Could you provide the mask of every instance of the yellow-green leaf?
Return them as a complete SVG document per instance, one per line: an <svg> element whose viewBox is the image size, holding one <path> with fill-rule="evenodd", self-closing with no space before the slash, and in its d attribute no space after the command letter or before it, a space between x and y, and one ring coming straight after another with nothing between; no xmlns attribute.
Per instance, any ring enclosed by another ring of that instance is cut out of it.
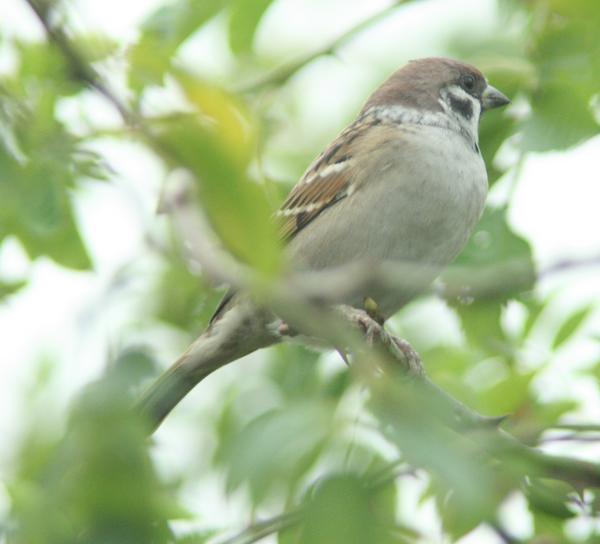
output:
<svg viewBox="0 0 600 544"><path fill-rule="evenodd" d="M585 320L589 316L593 309L593 306L585 306L571 315L560 327L553 341L552 348L555 350L561 347L565 343L574 335Z"/></svg>

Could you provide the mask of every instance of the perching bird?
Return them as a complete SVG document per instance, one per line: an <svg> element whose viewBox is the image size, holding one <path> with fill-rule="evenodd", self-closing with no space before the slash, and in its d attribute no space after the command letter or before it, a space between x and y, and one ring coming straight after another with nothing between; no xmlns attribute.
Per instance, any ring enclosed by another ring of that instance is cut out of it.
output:
<svg viewBox="0 0 600 544"><path fill-rule="evenodd" d="M390 291L382 287L356 294L344 303L361 309L364 299L374 300L383 319L389 317L432 282L435 277L461 251L482 213L488 186L486 168L479 149L478 132L480 117L484 111L509 104L507 97L490 85L480 71L467 64L446 58L426 58L411 62L396 72L370 96L355 121L340 134L311 165L284 202L278 214L281 224L281 233L291 260L300 268L311 270L327 269L358 261L407 263L423 266L423 271L408 289ZM266 325L273 317L268 311L259 309L243 297L228 295L218 307L208 327L181 357L146 392L139 404L155 428L195 385L214 370L247 354L278 341Z"/></svg>

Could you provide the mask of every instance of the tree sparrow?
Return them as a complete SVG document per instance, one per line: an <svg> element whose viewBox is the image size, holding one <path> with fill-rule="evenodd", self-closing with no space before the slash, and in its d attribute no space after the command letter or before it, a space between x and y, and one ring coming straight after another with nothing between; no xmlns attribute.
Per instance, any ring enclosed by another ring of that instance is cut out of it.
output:
<svg viewBox="0 0 600 544"><path fill-rule="evenodd" d="M355 294L351 300L339 301L361 309L367 297L375 301L383 318L389 317L427 286L462 249L482 214L488 186L486 168L479 149L478 132L480 117L484 111L508 104L509 100L487 82L482 73L473 66L445 58L426 58L411 62L396 72L371 95L355 121L340 134L311 165L290 193L277 214L290 257L301 270L322 270L358 261L410 263L423 266L423 273L405 289L389 292L380 288ZM142 409L156 426L198 382L214 370L255 350L277 342L276 336L267 331L267 312L259 310L244 299L229 293L218 307L207 329L173 365L148 389L141 402Z"/></svg>

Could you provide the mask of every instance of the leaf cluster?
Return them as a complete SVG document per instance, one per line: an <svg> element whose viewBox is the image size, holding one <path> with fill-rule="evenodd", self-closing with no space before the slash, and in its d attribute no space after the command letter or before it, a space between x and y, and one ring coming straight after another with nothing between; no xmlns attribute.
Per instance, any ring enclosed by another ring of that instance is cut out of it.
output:
<svg viewBox="0 0 600 544"><path fill-rule="evenodd" d="M329 358L296 346L281 346L268 353L248 395L238 383L219 390L219 406L201 420L207 432L197 437L211 454L202 469L222 476L225 496L245 498L249 520L266 518L224 542L252 542L275 532L280 543L414 543L432 534L410 513L429 507L444 533L455 541L483 526L518 543L500 512L515 496L523 499L534 530L529 536L539 542L576 542L568 524L598 515L596 483L557 477L539 457L498 451L494 432L455 429L444 423L444 410L399 379L382 380L365 370L373 361L359 361L351 372ZM101 76L115 59L127 58L121 75L127 86L125 105L143 125L120 123L109 135L115 140L134 138L164 164L168 179L183 173L193 187L181 198L192 198L204 212L214 235L228 252L268 281L282 272L281 248L269 217L286 185L270 178L278 163L297 173L299 160L317 151L317 141L294 142L293 150L277 146L286 128L267 111L275 101L288 102L293 78L335 51L330 45L279 72L254 49L255 37L274 2L270 0L178 0L162 4L142 23L137 43L124 47L100 36L66 34L75 53ZM177 534L170 522L190 517L178 504L179 488L165 484L153 465L141 425L129 411L129 396L152 369L152 359L142 352L126 352L72 407L64 429L45 434L32 423L22 440L9 487L11 510L3 530L10 542L207 542L223 529L204 518L199 533ZM457 342L436 338L435 326L411 330L410 315L420 303L404 309L397 321L409 337L435 339L417 346L432 379L467 405L490 416L511 415L503 427L527 446L540 447L578 406L578 398L542 400L539 387L554 358L578 339L594 307L584 306L567 315L554 316L552 302L536 293L537 274L531 245L509 225L510 202L490 208L456 264L474 270L491 270L509 264L517 272L482 286L450 273L444 277L446 302L461 331ZM14 41L15 67L0 83L0 245L10 238L17 240L32 261L45 257L74 270L91 270L90 249L80 233L73 204L79 188L90 180L111 179L111 173L92 146L107 130L85 117L84 129L59 114L62 105L98 92L51 42ZM528 153L567 149L598 134L596 98L600 87L600 5L595 0L504 2L498 31L484 38L456 37L447 48L475 61L496 85L525 106L516 113L486 117L481 128L482 148L493 184L516 178ZM146 314L139 321L154 326L159 322L192 334L207 320L219 294L200 279L172 231L160 239L160 271L144 295ZM200 76L182 60L182 50L211 26L223 37L232 66L222 81ZM175 87L183 104L167 114L151 112L149 96ZM0 299L13 294L28 281L0 280ZM533 343L544 356L534 364L523 364ZM518 163L494 162L507 149L518 152ZM507 314L515 309L522 316L517 327L507 325ZM594 427L573 430L575 440L599 430ZM47 5L56 20L61 16L58 5ZM600 364L586 371L597 382ZM587 542L599 538L592 527Z"/></svg>

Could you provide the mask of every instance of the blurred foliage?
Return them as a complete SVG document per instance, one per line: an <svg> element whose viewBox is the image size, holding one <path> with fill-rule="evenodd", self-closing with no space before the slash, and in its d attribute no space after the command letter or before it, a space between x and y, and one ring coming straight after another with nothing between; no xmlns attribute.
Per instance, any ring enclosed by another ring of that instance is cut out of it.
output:
<svg viewBox="0 0 600 544"><path fill-rule="evenodd" d="M262 372L248 383L253 395L239 395L240 385L218 393L219 403L202 422L215 443L201 471L221 475L226 496L244 495L249 521L277 512L281 515L251 526L242 542L277 532L280 544L390 543L423 542L440 531L420 526L407 505L417 494L417 507L436 511L433 520L453 542L485 525L508 542L520 542L498 514L515 495L525 500L533 528L526 541L542 543L598 542L598 530L591 527L582 539L569 532L568 520L585 520L598 513L597 493L574 488L554 480L524 475L537 472L530 462L501 463L483 447L490 437L454 432L442 424L444 414L400 380L372 380L366 393L363 376L304 348L288 344L270 350ZM305 134L271 152L284 138L293 80L323 59L297 52L302 62L286 64L284 77L272 67L276 52L256 53L253 42L275 0L175 0L163 2L141 25L136 42L123 44L94 33L66 32L78 54L105 75L119 64L131 110L143 116L152 135L139 138L149 152L163 160L168 174L186 169L193 176L195 195L224 248L268 278L280 271L280 247L271 222L272 196L282 194L277 171L295 172L306 166L305 158L318 151L319 141ZM32 422L25 428L7 480L10 508L0 529L9 543L215 542L215 524L200 510L189 514L179 506L180 490L157 475L141 425L129 411L130 397L156 369L152 355L132 347L74 402L63 428L47 431ZM511 415L504 428L530 446L543 444L549 430L578 408L579 399L540 400L538 384L556 352L568 348L594 308L588 305L561 317L540 341L538 331L546 328L551 300L538 294L532 248L508 223L509 201L488 210L457 263L464 268L492 270L506 263L517 266L518 276L499 279L482 292L460 278L444 277L459 288L446 301L462 327L460 343L428 343L420 351L432 380L476 410L495 416ZM565 150L597 134L600 77L600 3L595 0L498 0L498 28L487 34L461 32L448 41L448 52L477 64L517 105L506 113L489 113L481 123L481 144L492 184L518 181L520 166L530 151ZM83 99L92 92L56 48L45 42L5 38L0 47L10 49L16 63L0 79L0 244L15 238L32 261L46 256L66 268L92 270L89 242L81 237L73 203L83 181L112 179L112 172L92 147L104 128L85 118L88 131L78 130L58 112L66 100ZM195 334L208 319L219 297L190 266L173 236L164 236L163 251L148 248L162 265L145 293L139 322L150 327L158 322ZM217 78L199 77L182 59L181 50L210 27L228 49L228 75ZM155 113L149 95L176 90L181 106ZM28 284L26 279L0 278L0 300ZM202 530L185 534L173 531L171 520L198 519ZM536 365L521 365L523 355L534 341L544 356ZM517 330L505 324L510 307L523 315ZM130 128L114 130L112 138L131 138ZM495 160L506 150L519 157L511 162ZM257 84L241 92L240 74ZM584 371L598 382L600 363ZM186 478L200 480L196 466ZM210 438L200 436L202 451ZM332 137L341 126L327 128ZM415 0L402 3L419 9Z"/></svg>
<svg viewBox="0 0 600 544"><path fill-rule="evenodd" d="M186 167L195 175L194 179L198 181L199 195L216 232L234 255L263 272L271 274L279 270L280 249L275 226L271 220L271 211L265 194L258 185L248 180L246 173L252 154L251 127L240 105L229 95L213 86L206 85L187 74L178 73L178 80L188 100L206 117L202 121L189 116L171 124L160 134L158 144L176 164ZM233 201L237 202L235 208L228 205Z"/></svg>
<svg viewBox="0 0 600 544"><path fill-rule="evenodd" d="M163 269L156 279L153 290L157 295L148 303L148 309L155 318L184 330L188 329L198 331L208 322L216 306L222 297L222 293L203 286L201 278L187 267L185 262L179 254L174 252L165 260Z"/></svg>
<svg viewBox="0 0 600 544"><path fill-rule="evenodd" d="M0 122L2 126L0 154L0 202L0 234L16 236L31 258L47 255L62 265L77 269L89 269L91 265L87 250L82 241L74 219L70 193L78 179L86 177L104 177L97 156L73 135L56 116L56 106L60 99L82 91L83 86L71 78L61 56L56 51L41 44L15 43L20 65L16 73L4 78L0 86Z"/></svg>
<svg viewBox="0 0 600 544"><path fill-rule="evenodd" d="M18 453L18 468L9 490L12 501L12 522L6 533L10 542L33 544L84 542L108 542L121 543L144 542L173 542L166 520L186 514L177 506L168 487L159 482L148 454L144 426L130 414L127 387L132 381L132 366L138 370L147 364L138 354L116 365L101 380L86 387L72 407L64 432L52 433L33 425Z"/></svg>

